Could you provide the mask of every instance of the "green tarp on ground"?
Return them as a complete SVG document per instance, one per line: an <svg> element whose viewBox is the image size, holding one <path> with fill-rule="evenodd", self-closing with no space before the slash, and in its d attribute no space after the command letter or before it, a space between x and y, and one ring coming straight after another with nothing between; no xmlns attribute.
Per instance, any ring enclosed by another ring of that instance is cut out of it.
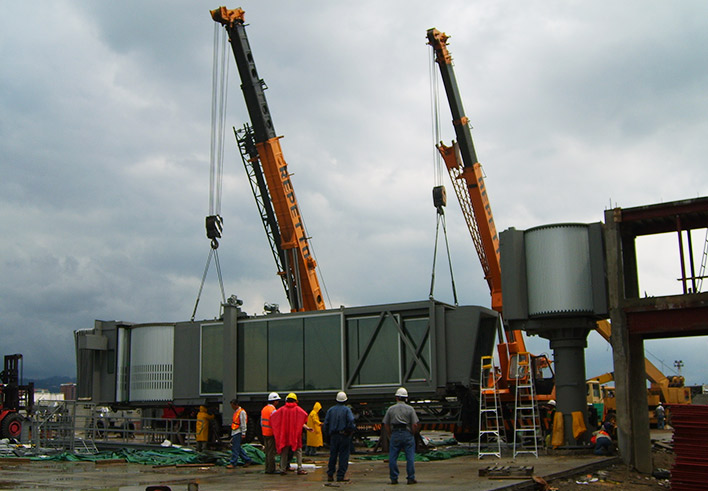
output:
<svg viewBox="0 0 708 491"><path fill-rule="evenodd" d="M94 454L75 454L68 452L62 452L50 455L36 456L31 457L31 460L41 461L72 462L98 462L104 460L123 460L127 462L148 465L213 464L223 466L228 464L231 455L230 451L213 451L197 452L174 447L146 449L133 449L129 448L112 451L105 451ZM415 460L421 462L443 460L466 455L476 455L476 450L458 447L431 451L424 454L415 454ZM264 464L265 458L263 451L259 448L245 443L242 447L255 464ZM363 460L383 460L388 459L388 453L384 454L356 454L357 458ZM405 461L405 455L401 452L398 457L399 461Z"/></svg>
<svg viewBox="0 0 708 491"><path fill-rule="evenodd" d="M200 453L173 447L146 450L132 449L122 449L114 451L106 451L95 454L76 454L65 452L49 455L31 457L31 460L46 461L69 461L78 462L82 461L95 462L106 460L122 459L129 463L134 463L150 465L169 465L209 463L219 465L227 465L231 455L229 451L208 451ZM242 447L248 456L252 459L254 464L264 464L264 454L260 449L245 443Z"/></svg>

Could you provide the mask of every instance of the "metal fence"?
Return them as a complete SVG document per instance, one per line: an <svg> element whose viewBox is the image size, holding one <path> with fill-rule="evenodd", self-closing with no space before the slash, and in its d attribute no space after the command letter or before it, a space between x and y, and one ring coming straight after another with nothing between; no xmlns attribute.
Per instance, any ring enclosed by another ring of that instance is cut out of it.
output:
<svg viewBox="0 0 708 491"><path fill-rule="evenodd" d="M164 418L148 417L142 414L140 410L122 411L111 411L107 408L75 401L37 401L31 414L31 440L37 449L60 449L75 453L93 453L97 451L96 445L167 445L167 441L172 445L192 446L196 444L195 434L196 420L183 418Z"/></svg>

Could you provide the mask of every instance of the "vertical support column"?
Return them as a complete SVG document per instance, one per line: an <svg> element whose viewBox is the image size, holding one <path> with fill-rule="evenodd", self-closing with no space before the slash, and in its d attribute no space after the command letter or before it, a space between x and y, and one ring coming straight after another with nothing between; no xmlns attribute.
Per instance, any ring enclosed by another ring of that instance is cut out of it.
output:
<svg viewBox="0 0 708 491"><path fill-rule="evenodd" d="M240 309L236 306L227 304L223 304L224 311L223 318L224 323L223 336L223 407L222 412L224 424L230 423L233 413L229 401L235 397L238 389L238 368L237 363L238 343L237 320Z"/></svg>
<svg viewBox="0 0 708 491"><path fill-rule="evenodd" d="M570 327L563 330L557 330L554 336L549 336L550 346L554 354L557 410L563 414L564 428L564 446L574 446L590 439L587 432L576 440L573 431L572 413L579 410L584 418L587 418L586 390L584 386L579 386L578 382L586 379L584 350L587 346L587 339L588 329L574 329Z"/></svg>
<svg viewBox="0 0 708 491"><path fill-rule="evenodd" d="M622 306L625 298L638 297L638 280L634 237L621 233L621 216L615 216L621 210L607 210L605 214L605 239L610 316L612 324L611 343L613 350L614 374L616 389L618 448L623 461L643 473L652 473L651 451L643 342L641 336L631 336L628 331L627 321ZM632 405L631 401L642 401Z"/></svg>

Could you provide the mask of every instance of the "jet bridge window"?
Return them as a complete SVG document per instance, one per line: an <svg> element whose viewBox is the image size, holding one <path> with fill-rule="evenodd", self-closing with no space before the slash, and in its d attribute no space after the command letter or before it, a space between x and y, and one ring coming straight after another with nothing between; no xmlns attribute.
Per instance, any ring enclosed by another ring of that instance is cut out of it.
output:
<svg viewBox="0 0 708 491"><path fill-rule="evenodd" d="M383 318L376 316L347 319L348 353L348 378L353 376L352 385L401 384L399 338L395 320L388 312Z"/></svg>
<svg viewBox="0 0 708 491"><path fill-rule="evenodd" d="M426 316L425 318L409 319L405 319L404 324L405 330L414 349L413 353L407 345L404 351L404 376L407 376L406 382L414 380L428 380L431 367L430 363L431 357L431 353L430 334L428 328L429 320ZM416 360L415 353L418 357Z"/></svg>
<svg viewBox="0 0 708 491"><path fill-rule="evenodd" d="M201 325L201 366L200 389L200 394L221 394L223 391L223 324Z"/></svg>
<svg viewBox="0 0 708 491"><path fill-rule="evenodd" d="M312 390L335 389L341 387L341 319L340 315L332 316L317 315L312 317L304 318L305 376L305 390Z"/></svg>
<svg viewBox="0 0 708 491"><path fill-rule="evenodd" d="M290 391L336 389L341 386L341 314L327 315L320 315L239 322L238 355L238 392Z"/></svg>
<svg viewBox="0 0 708 491"><path fill-rule="evenodd" d="M303 318L287 319L268 322L268 390L300 390L304 387L303 372L303 362L304 358L303 347Z"/></svg>

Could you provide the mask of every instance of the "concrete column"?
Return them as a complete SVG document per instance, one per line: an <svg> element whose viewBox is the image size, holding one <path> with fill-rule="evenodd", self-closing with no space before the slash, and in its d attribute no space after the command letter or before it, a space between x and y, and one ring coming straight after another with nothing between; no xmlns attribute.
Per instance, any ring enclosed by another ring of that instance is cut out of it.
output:
<svg viewBox="0 0 708 491"><path fill-rule="evenodd" d="M619 452L621 457L626 464L643 473L652 473L651 450L643 343L641 337L629 335L627 326L626 317L622 308L625 298L638 296L638 281L636 267L636 256L633 237L622 234L620 216L616 216L617 210L607 210L605 214L605 240L610 316L612 325L611 342L613 350L614 374L617 412L616 416Z"/></svg>

